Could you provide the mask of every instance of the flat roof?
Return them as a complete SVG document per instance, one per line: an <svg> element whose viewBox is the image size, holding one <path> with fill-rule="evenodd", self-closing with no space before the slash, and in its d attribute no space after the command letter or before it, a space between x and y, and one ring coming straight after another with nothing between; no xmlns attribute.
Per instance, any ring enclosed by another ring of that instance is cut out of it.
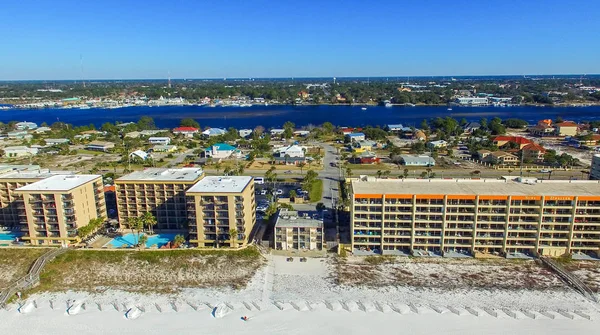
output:
<svg viewBox="0 0 600 335"><path fill-rule="evenodd" d="M295 211L284 210L280 210L276 222L275 227L288 227L311 228L323 228L323 220L317 212L313 211L307 211L303 212Z"/></svg>
<svg viewBox="0 0 600 335"><path fill-rule="evenodd" d="M519 182L515 180L489 179L481 179L475 180L465 179L384 179L368 178L368 181L352 180L352 189L354 194L436 194L463 195L520 195L527 196L531 195L570 196L600 196L600 181L576 180L572 181L566 180L536 180L530 177L528 182Z"/></svg>
<svg viewBox="0 0 600 335"><path fill-rule="evenodd" d="M249 176L206 176L191 187L186 193L239 193L243 191L253 178Z"/></svg>
<svg viewBox="0 0 600 335"><path fill-rule="evenodd" d="M70 190L94 180L103 176L99 175L74 175L55 175L47 178L22 187L17 189L17 191L66 191Z"/></svg>
<svg viewBox="0 0 600 335"><path fill-rule="evenodd" d="M117 182L136 181L153 181L176 182L193 182L203 174L203 170L200 168L178 168L174 169L160 168L149 168L141 171L136 171L121 177L116 180Z"/></svg>
<svg viewBox="0 0 600 335"><path fill-rule="evenodd" d="M5 179L42 179L57 175L72 175L78 173L71 171L51 171L47 169L42 169L38 170L20 170L9 172L4 174L0 174L0 180Z"/></svg>
<svg viewBox="0 0 600 335"><path fill-rule="evenodd" d="M16 171L30 171L39 170L41 166L37 165L0 165L0 173L4 173Z"/></svg>

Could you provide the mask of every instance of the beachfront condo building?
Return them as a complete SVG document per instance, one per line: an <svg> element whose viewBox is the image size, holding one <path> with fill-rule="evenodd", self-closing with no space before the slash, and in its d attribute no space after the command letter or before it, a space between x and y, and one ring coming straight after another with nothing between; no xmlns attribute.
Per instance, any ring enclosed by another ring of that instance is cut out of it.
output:
<svg viewBox="0 0 600 335"><path fill-rule="evenodd" d="M323 226L323 218L317 213L301 212L281 209L278 213L274 229L274 239L275 249L280 250L298 250L302 251L309 250L322 250L324 241Z"/></svg>
<svg viewBox="0 0 600 335"><path fill-rule="evenodd" d="M600 257L600 181L537 180L533 179L500 180L490 179L473 180L455 179L408 179L402 180L361 178L352 182L351 209L352 244L355 255L378 253L396 255L434 253L448 255L468 254L476 256L507 255L542 255L557 256L567 253L584 253Z"/></svg>
<svg viewBox="0 0 600 335"><path fill-rule="evenodd" d="M71 172L65 171L50 171L46 169L42 169L36 165L2 165L0 168L0 226L12 228L16 228L22 231L27 231L27 224L23 217L19 218L19 209L24 208L23 197L19 194L15 193L16 189L54 175L65 174L71 174Z"/></svg>
<svg viewBox="0 0 600 335"><path fill-rule="evenodd" d="M247 245L250 233L256 223L255 204L255 191L253 178L248 176L207 176L200 180L186 192L189 229L190 234L189 238L190 244L202 247L218 247L223 246L234 247Z"/></svg>
<svg viewBox="0 0 600 335"><path fill-rule="evenodd" d="M28 228L28 236L24 236L22 240L29 240L32 245L68 245L78 241L77 232L78 228L89 224L90 220L102 217L106 218L106 206L104 197L102 175L55 175L16 189L15 192L23 197L23 206L20 210L20 218L26 220Z"/></svg>
<svg viewBox="0 0 600 335"><path fill-rule="evenodd" d="M156 229L183 229L187 227L186 198L185 192L203 177L203 171L199 168L178 168L174 169L158 168L151 168L141 171L137 171L119 178L115 182L117 198L117 205L119 220L122 226L130 218L139 217L148 212L152 213L157 220Z"/></svg>

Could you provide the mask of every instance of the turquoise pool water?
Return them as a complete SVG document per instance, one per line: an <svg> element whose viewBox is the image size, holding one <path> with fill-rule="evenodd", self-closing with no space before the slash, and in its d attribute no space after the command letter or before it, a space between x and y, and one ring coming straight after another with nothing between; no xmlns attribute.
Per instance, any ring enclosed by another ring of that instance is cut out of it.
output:
<svg viewBox="0 0 600 335"><path fill-rule="evenodd" d="M0 241L14 241L15 239L15 238L23 236L23 234L19 232L0 232Z"/></svg>
<svg viewBox="0 0 600 335"><path fill-rule="evenodd" d="M150 247L156 244L160 248L169 242L174 240L174 237L178 234L172 233L160 233L162 234L149 235L146 243L146 247ZM113 239L106 245L116 248L120 248L125 245L126 246L135 246L138 239L137 234L129 233L122 236ZM144 233L140 235L145 235Z"/></svg>

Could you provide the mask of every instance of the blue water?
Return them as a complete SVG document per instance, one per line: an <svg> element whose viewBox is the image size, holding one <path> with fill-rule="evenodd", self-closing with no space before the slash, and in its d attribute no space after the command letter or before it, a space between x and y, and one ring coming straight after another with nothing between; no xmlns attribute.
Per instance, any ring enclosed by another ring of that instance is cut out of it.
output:
<svg viewBox="0 0 600 335"><path fill-rule="evenodd" d="M381 106L369 107L364 112L360 106L301 106L281 105L257 106L248 107L217 107L179 106L143 107L131 107L115 109L47 109L25 110L12 109L0 111L0 121L5 123L13 120L52 123L58 120L76 125L88 125L92 123L99 127L105 122L120 121L124 122L137 121L140 117L145 115L153 117L157 126L163 128L172 128L178 126L181 118L195 118L202 127L241 128L253 128L260 125L266 128L281 127L287 120L295 123L297 127L321 124L328 121L338 126L372 126L401 123L407 126L419 126L422 119L450 116L459 119L464 118L470 121L477 121L483 117L490 119L497 116L503 119L510 118L520 118L534 124L541 119L549 118L554 119L559 116L565 119L579 121L600 119L600 106L582 107L538 107L528 106L506 107L455 107L450 111L444 106L393 107L389 108Z"/></svg>
<svg viewBox="0 0 600 335"><path fill-rule="evenodd" d="M15 238L23 236L23 234L18 232L0 232L0 241L14 241L15 239Z"/></svg>
<svg viewBox="0 0 600 335"><path fill-rule="evenodd" d="M174 239L177 234L171 233L160 233L162 234L151 235L148 237L148 241L146 243L146 247L150 247L156 244L159 248L165 245L169 242L174 240ZM135 246L138 239L137 234L129 233L111 240L108 245L116 248L120 248L124 245L129 246ZM140 234L141 236L146 234Z"/></svg>

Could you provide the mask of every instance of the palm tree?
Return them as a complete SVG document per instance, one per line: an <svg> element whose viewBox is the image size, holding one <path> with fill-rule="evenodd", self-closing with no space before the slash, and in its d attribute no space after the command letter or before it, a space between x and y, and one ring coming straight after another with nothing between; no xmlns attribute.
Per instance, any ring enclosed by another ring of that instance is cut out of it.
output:
<svg viewBox="0 0 600 335"><path fill-rule="evenodd" d="M153 227L157 224L157 220L153 215L151 212L147 212L142 215L141 219L143 223L143 226L146 227L151 235L155 232L153 232Z"/></svg>
<svg viewBox="0 0 600 335"><path fill-rule="evenodd" d="M179 234L177 235L176 235L173 242L174 242L174 245L179 246L183 245L185 242L185 237L183 235Z"/></svg>
<svg viewBox="0 0 600 335"><path fill-rule="evenodd" d="M406 178L407 178L409 174L409 171L406 167L403 171L403 177Z"/></svg>
<svg viewBox="0 0 600 335"><path fill-rule="evenodd" d="M217 174L218 174L221 168L221 163L219 162L217 162L215 166L216 170L217 170Z"/></svg>
<svg viewBox="0 0 600 335"><path fill-rule="evenodd" d="M302 175L303 173L303 169L306 165L306 163L304 162L300 162L298 165L299 169L300 167L301 173Z"/></svg>
<svg viewBox="0 0 600 335"><path fill-rule="evenodd" d="M431 168L427 168L426 170L427 174L427 177L430 178L431 178L431 174L432 170Z"/></svg>
<svg viewBox="0 0 600 335"><path fill-rule="evenodd" d="M508 169L507 171L509 176L510 176L513 171L512 169Z"/></svg>
<svg viewBox="0 0 600 335"><path fill-rule="evenodd" d="M352 170L349 166L346 170L346 175L347 173L348 178L351 178L352 174Z"/></svg>
<svg viewBox="0 0 600 335"><path fill-rule="evenodd" d="M377 173L378 178L382 178L381 177L383 173L382 170L378 170Z"/></svg>
<svg viewBox="0 0 600 335"><path fill-rule="evenodd" d="M146 244L146 243L148 240L148 236L146 235L141 235L139 238L139 247L140 249L145 248Z"/></svg>
<svg viewBox="0 0 600 335"><path fill-rule="evenodd" d="M297 194L295 190L291 190L289 193L290 200L291 199L295 199L297 196Z"/></svg>
<svg viewBox="0 0 600 335"><path fill-rule="evenodd" d="M231 242L232 242L232 246L237 247L236 241L238 233L237 229L233 228L229 230L229 234Z"/></svg>
<svg viewBox="0 0 600 335"><path fill-rule="evenodd" d="M383 172L383 176L387 178L388 178L391 173L391 172L390 170L386 170Z"/></svg>
<svg viewBox="0 0 600 335"><path fill-rule="evenodd" d="M129 217L128 219L127 217L125 224L127 228L132 230L132 233L137 233L136 235L137 239L136 240L136 246L139 242L140 238L140 234L143 229L144 225L141 219L137 217Z"/></svg>

